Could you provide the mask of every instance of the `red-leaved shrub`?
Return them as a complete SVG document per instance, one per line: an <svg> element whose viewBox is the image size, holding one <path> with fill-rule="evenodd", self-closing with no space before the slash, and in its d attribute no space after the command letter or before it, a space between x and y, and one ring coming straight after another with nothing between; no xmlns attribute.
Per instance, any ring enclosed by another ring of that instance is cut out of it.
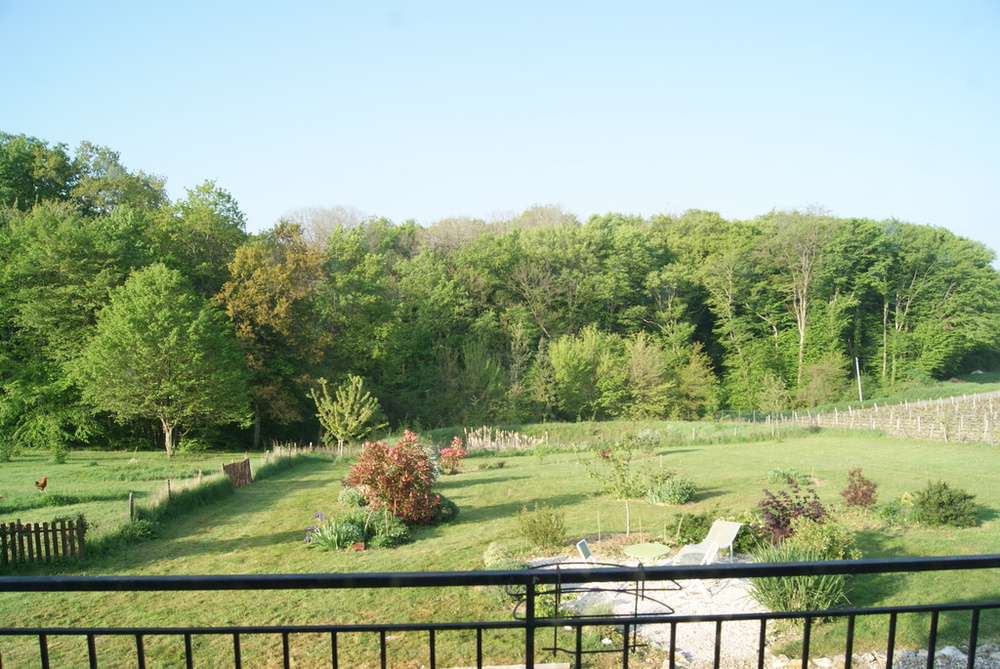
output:
<svg viewBox="0 0 1000 669"><path fill-rule="evenodd" d="M849 471L848 476L848 485L841 493L847 506L858 507L868 509L875 505L877 498L877 484L863 476L860 468L856 468Z"/></svg>
<svg viewBox="0 0 1000 669"><path fill-rule="evenodd" d="M469 454L464 448L462 440L458 437L454 437L450 446L440 450L440 462L442 470L447 474L454 474L458 472L460 468L460 460Z"/></svg>
<svg viewBox="0 0 1000 669"><path fill-rule="evenodd" d="M432 488L435 482L434 464L427 452L418 443L418 436L408 429L393 447L382 441L365 443L357 463L351 466L351 472L345 479L346 485L362 487L374 509L386 509L393 515L405 522L424 524L433 520L441 499L440 495L433 493Z"/></svg>

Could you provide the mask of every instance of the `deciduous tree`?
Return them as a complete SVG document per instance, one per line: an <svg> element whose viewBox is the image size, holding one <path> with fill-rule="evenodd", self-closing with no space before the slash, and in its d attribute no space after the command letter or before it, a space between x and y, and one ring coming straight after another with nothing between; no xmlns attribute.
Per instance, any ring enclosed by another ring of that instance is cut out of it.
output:
<svg viewBox="0 0 1000 669"><path fill-rule="evenodd" d="M136 272L119 288L112 292L109 305L99 313L95 335L85 347L76 366L84 400L122 421L139 418L160 421L167 456L173 454L177 430L199 426L246 422L249 414L247 379L241 352L223 315L195 292L190 284L180 273L161 264L155 264Z"/></svg>

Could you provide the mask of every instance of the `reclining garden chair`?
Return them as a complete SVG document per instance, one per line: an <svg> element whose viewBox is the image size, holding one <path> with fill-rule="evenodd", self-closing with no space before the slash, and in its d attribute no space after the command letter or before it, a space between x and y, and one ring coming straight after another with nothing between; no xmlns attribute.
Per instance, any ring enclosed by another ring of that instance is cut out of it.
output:
<svg viewBox="0 0 1000 669"><path fill-rule="evenodd" d="M742 524L738 522L715 520L704 540L697 544L690 544L681 548L673 559L673 565L684 565L711 564L716 558L720 550L729 549L729 560L732 561L733 549L733 543Z"/></svg>

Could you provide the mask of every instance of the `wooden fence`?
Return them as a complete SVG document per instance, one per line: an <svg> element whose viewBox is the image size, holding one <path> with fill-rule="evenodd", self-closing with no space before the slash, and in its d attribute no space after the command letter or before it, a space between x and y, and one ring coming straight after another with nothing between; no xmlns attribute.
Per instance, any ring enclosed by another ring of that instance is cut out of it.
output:
<svg viewBox="0 0 1000 669"><path fill-rule="evenodd" d="M22 524L19 519L14 523L0 523L0 563L5 564L21 562L48 562L59 557L83 557L85 553L85 525L82 521L66 520L58 520L51 522Z"/></svg>
<svg viewBox="0 0 1000 669"><path fill-rule="evenodd" d="M837 410L824 413L796 412L789 418L781 419L782 423L806 424L826 428L867 429L876 430L888 436L955 442L969 441L996 444L1000 437L1000 394L996 393L981 394L947 398L857 409Z"/></svg>
<svg viewBox="0 0 1000 669"><path fill-rule="evenodd" d="M230 464L223 464L222 467L224 472L231 480L235 488L239 488L248 485L252 482L252 476L249 458L239 462L234 462Z"/></svg>

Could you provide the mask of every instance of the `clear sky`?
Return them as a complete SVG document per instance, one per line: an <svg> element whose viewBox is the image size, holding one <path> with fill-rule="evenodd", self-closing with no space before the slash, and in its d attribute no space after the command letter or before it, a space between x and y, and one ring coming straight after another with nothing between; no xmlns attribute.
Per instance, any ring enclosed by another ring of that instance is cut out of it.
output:
<svg viewBox="0 0 1000 669"><path fill-rule="evenodd" d="M1000 6L998 0L676 1L543 2L464 0L460 2L129 0L0 0L0 130L75 147L82 139L118 150L125 166L166 177L171 198L211 178L234 195L246 213L251 232L267 228L292 209L341 205L401 222L411 218L425 224L456 215L495 220L537 205L556 204L582 219L611 211L647 216L699 208L746 220L775 209L822 207L834 215L897 219L940 226L1000 250Z"/></svg>

